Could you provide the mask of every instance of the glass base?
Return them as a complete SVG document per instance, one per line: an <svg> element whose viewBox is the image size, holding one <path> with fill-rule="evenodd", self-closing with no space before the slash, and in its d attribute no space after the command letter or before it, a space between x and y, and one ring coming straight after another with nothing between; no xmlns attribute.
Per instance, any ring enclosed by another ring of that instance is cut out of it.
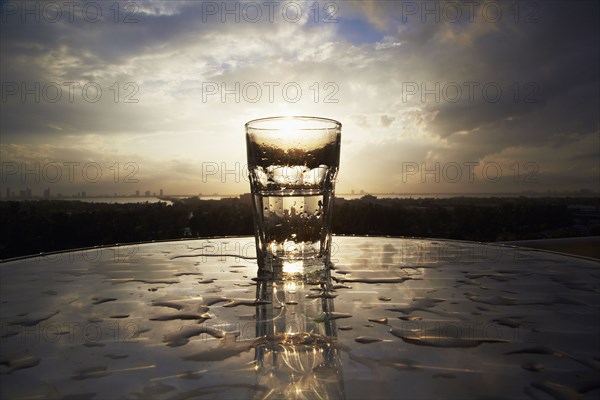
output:
<svg viewBox="0 0 600 400"><path fill-rule="evenodd" d="M258 257L259 277L266 278L290 280L288 279L310 278L320 279L326 276L330 269L330 262L324 258L319 257L304 259L291 259L275 257L271 255Z"/></svg>

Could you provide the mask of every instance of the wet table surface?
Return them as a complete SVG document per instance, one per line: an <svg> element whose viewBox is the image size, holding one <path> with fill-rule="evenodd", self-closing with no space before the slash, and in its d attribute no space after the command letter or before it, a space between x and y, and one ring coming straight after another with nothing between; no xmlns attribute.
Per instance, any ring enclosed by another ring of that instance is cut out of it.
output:
<svg viewBox="0 0 600 400"><path fill-rule="evenodd" d="M334 237L331 277L321 282L258 280L253 237L163 242L82 250L44 255L0 264L1 303L0 326L0 392L2 398L139 398L143 399L234 398L368 398L597 399L600 395L600 269L597 261L537 251L465 242L377 237Z"/></svg>

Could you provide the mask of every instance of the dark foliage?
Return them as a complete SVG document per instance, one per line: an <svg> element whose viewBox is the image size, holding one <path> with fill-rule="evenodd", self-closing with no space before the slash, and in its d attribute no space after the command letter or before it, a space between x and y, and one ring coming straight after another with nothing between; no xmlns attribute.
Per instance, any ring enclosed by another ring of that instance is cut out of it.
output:
<svg viewBox="0 0 600 400"><path fill-rule="evenodd" d="M246 199L200 200L191 198L176 201L171 206L164 203L121 204L90 203L75 201L0 201L0 259L43 252L90 246L181 238L253 234L251 205ZM600 235L598 198L484 198L416 199L378 199L367 195L363 199L351 200L336 199L333 222L333 231L338 234L414 236L483 241L513 240Z"/></svg>

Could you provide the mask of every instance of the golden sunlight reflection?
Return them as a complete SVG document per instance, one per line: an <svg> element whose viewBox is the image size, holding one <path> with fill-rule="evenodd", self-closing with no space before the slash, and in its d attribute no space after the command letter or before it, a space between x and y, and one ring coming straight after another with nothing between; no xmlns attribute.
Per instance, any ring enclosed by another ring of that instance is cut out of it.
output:
<svg viewBox="0 0 600 400"><path fill-rule="evenodd" d="M303 262L301 259L300 261L292 262L285 262L282 267L282 269L283 273L292 274L298 274L303 272L304 271Z"/></svg>
<svg viewBox="0 0 600 400"><path fill-rule="evenodd" d="M285 281L284 286L284 290L287 292L292 292L292 293L296 291L296 283L297 282L289 280L291 281Z"/></svg>
<svg viewBox="0 0 600 400"><path fill-rule="evenodd" d="M258 393L257 398L266 399L337 399L344 398L343 379L341 371L341 358L332 343L315 346L305 345L281 344L257 349L257 359L256 372L259 385L270 388L266 393Z"/></svg>
<svg viewBox="0 0 600 400"><path fill-rule="evenodd" d="M265 399L335 399L345 398L343 382L341 358L335 345L336 337L335 319L318 317L333 312L333 299L326 296L314 296L315 293L327 294L331 285L329 277L323 281L309 283L305 280L261 281L257 287L257 298L266 302L256 307L257 336L265 340L255 348L256 373L258 386L269 388L262 392L258 392L256 398Z"/></svg>

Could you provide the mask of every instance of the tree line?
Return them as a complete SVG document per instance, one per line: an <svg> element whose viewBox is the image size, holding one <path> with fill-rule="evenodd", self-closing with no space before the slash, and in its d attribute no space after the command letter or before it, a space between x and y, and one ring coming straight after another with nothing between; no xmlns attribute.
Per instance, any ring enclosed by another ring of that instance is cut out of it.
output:
<svg viewBox="0 0 600 400"><path fill-rule="evenodd" d="M114 204L56 200L40 201L0 201L0 259L45 252L100 245L193 237L253 235L252 207L248 199L199 200L195 197L166 203L144 203ZM476 198L422 199L378 199L367 195L360 199L351 200L335 199L333 219L333 233L340 234L408 236L481 241L498 241L600 235L600 224L598 220L599 198ZM580 206L592 211L588 216L580 214Z"/></svg>

